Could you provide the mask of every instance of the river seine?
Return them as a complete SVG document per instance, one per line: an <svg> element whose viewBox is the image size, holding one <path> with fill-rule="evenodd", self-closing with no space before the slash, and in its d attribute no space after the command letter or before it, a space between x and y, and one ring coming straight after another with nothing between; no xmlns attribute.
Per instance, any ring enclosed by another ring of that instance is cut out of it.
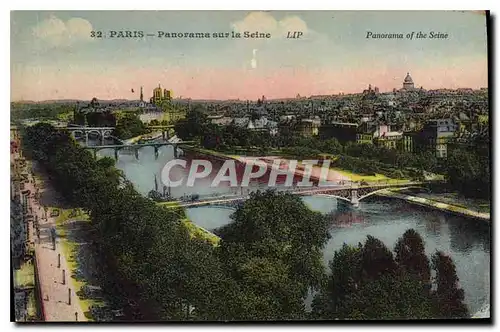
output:
<svg viewBox="0 0 500 332"><path fill-rule="evenodd" d="M440 250L451 256L456 264L461 287L465 290L465 299L472 315L485 306L489 307L490 297L490 226L484 222L452 215L410 204L400 200L383 198L372 196L360 202L359 208L350 208L333 198L317 196L303 197L304 202L313 210L327 214L330 221L330 230L331 238L325 247L323 253L325 265L333 257L334 251L340 248L343 243L354 245L365 240L368 234L380 239L392 250L398 238L409 228L415 228L423 237L428 255ZM155 159L153 148L147 147L139 150L139 161L134 156L120 152L116 165L119 169L123 170L127 178L133 182L137 190L145 195L155 187L155 175L158 188L162 187L160 178L161 170L165 163L173 158L173 149L169 147L161 147L158 159ZM216 207L187 208L187 215L192 221L209 230L213 230L231 222L232 209ZM175 197L192 194L207 194L216 193L220 195L237 192L228 187L209 188L210 178L195 182L195 187L191 188L182 187L172 188L171 194ZM99 151L98 155L114 157L114 150L107 149Z"/></svg>

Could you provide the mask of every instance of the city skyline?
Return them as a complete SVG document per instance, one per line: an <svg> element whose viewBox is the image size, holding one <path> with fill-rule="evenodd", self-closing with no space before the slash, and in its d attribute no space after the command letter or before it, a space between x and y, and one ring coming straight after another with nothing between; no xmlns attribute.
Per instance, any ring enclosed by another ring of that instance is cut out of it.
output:
<svg viewBox="0 0 500 332"><path fill-rule="evenodd" d="M173 91L174 97L223 100L228 99L255 99L263 94L268 99L294 98L298 93L302 96L360 93L370 84L385 93L400 88L405 76L409 71L417 87L427 89L488 88L486 17L475 12L274 12L246 12L238 11L218 12L92 12L76 11L72 12L12 12L11 20L11 101L27 100L34 101L65 99L138 99L138 91L142 85L147 100L153 88L161 82L162 87ZM90 36L91 31L125 30L122 22L127 22L127 30L150 32L192 32L255 31L272 33L271 39L177 39L143 38L94 40ZM371 40L365 38L367 30L380 33L423 31L445 32L451 37L443 40ZM286 39L287 31L303 31L305 38L298 40Z"/></svg>

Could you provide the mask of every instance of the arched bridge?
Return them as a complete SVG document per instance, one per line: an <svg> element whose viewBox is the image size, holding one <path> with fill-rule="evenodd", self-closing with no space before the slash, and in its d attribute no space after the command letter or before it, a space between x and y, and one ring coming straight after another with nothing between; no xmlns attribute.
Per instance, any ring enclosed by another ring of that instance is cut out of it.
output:
<svg viewBox="0 0 500 332"><path fill-rule="evenodd" d="M88 145L89 139L89 134L96 134L101 140L101 144L104 144L104 140L111 137L115 127L96 127L74 126L69 126L65 127L58 127L58 129L66 130L70 132L76 138L85 137L86 146Z"/></svg>
<svg viewBox="0 0 500 332"><path fill-rule="evenodd" d="M134 153L137 159L139 158L138 150L144 147L154 147L155 156L157 159L159 152L159 148L162 146L166 146L170 145L174 147L174 157L177 158L178 156L178 147L181 146L193 145L196 142L192 141L184 141L180 142L155 142L136 144L109 145L89 146L85 146L85 148L93 150L95 156L97 151L105 149L113 149L115 153L115 159L118 159L118 152L121 150L129 151Z"/></svg>
<svg viewBox="0 0 500 332"><path fill-rule="evenodd" d="M313 189L305 190L299 190L292 193L304 196L319 195L331 197L348 202L354 206L358 206L360 201L366 198L376 194L384 190L391 188L403 188L417 186L419 186L427 182L415 181L400 181L391 183L387 181L376 181L378 182L368 183L362 185L354 183L347 186L342 186L330 188L326 187L325 188L317 187Z"/></svg>
<svg viewBox="0 0 500 332"><path fill-rule="evenodd" d="M361 200L376 194L384 190L392 188L399 188L418 187L435 181L402 181L395 182L383 181L378 181L362 185L354 183L345 185L317 187L299 188L289 188L276 190L280 192L290 192L288 193L304 196L309 196L318 195L332 197L349 203L358 207ZM179 201L177 206L186 207L215 206L222 206L235 208L244 201L249 198L249 195L241 195L237 196L233 195L228 197L206 197L200 200L192 201Z"/></svg>

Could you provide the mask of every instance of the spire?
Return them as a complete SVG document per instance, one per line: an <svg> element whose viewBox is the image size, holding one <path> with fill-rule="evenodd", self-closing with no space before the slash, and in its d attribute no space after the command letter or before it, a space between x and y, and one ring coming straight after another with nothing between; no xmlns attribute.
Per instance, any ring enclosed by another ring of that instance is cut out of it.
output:
<svg viewBox="0 0 500 332"><path fill-rule="evenodd" d="M140 90L140 100L142 103L143 99L143 88L141 85Z"/></svg>

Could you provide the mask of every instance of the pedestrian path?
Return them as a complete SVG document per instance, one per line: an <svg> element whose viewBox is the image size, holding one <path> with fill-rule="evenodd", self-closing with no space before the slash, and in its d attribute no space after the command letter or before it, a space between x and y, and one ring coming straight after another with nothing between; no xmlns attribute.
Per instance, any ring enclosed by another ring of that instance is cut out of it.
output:
<svg viewBox="0 0 500 332"><path fill-rule="evenodd" d="M36 190L34 180L30 174L30 182L25 184L25 188L31 191L29 199L29 205L34 218L37 217L40 232L38 236L34 227L31 228L32 232L32 238L35 239L35 252L41 296L41 304L45 321L85 321L87 320L80 306L78 297L71 281L71 274L58 237L56 235L55 249L53 245L51 229L55 229L56 225L56 217L51 217L37 201L35 197ZM40 189L40 193L45 189Z"/></svg>

